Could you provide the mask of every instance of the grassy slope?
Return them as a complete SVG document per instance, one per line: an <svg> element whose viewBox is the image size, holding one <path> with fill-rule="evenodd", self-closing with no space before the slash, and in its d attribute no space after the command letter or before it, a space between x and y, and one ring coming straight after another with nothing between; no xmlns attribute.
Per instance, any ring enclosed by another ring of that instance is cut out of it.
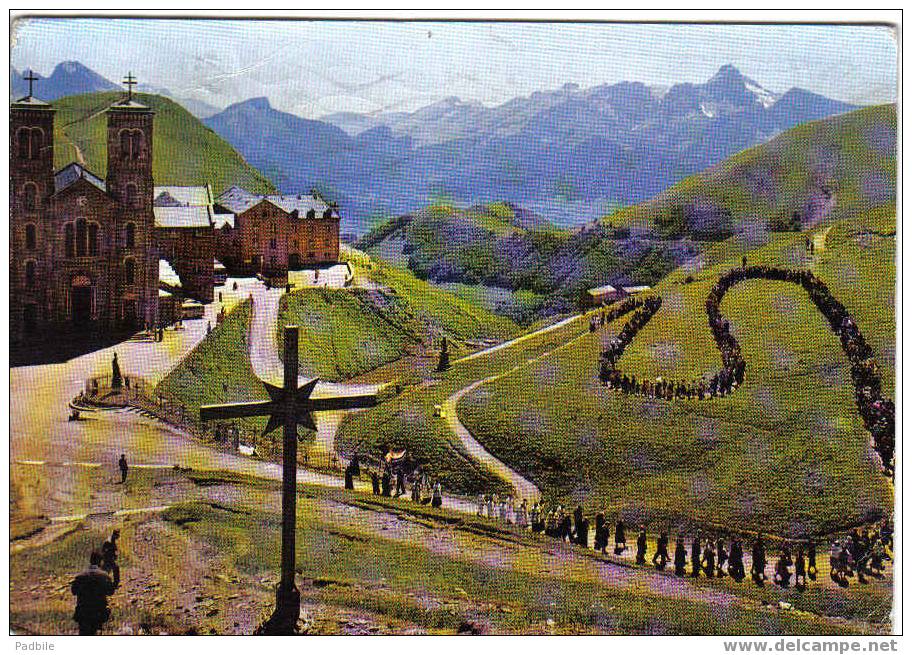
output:
<svg viewBox="0 0 912 655"><path fill-rule="evenodd" d="M346 611L378 620L394 630L409 629L452 634L467 620L494 633L545 634L611 633L628 634L830 634L865 630L864 626L800 612L776 611L777 590L721 582L694 582L694 597L702 584L736 595L739 600L721 607L698 599L678 598L651 587L621 589L593 557L568 557L571 549L540 538L522 536L482 520L364 494L302 487L298 503L297 559L302 600L318 634L340 632ZM275 599L271 588L278 566L279 522L277 485L220 474L189 474L208 489L220 489L225 499L216 504L204 501L178 504L159 515L141 515L123 524L119 559L127 586L112 597L113 611L107 634L143 624L157 632L237 633L231 622L234 606L243 606L247 621L256 626L258 610L265 616ZM19 601L11 604L11 623L44 634L72 634L72 599L66 584L84 564L85 555L110 534L107 524L90 523L40 549L11 555L11 591ZM796 604L813 612L862 617L864 610L843 597L808 602L793 593ZM457 550L432 546L432 539L396 540L404 529L424 537L426 527L463 546ZM151 474L141 474L131 484L137 494L157 483ZM38 599L26 589L40 579L44 590ZM193 594L215 601L209 606L193 602ZM179 473L168 472L162 481L176 483ZM490 563L478 557L491 552ZM760 608L761 599L774 606ZM510 557L497 557L507 549Z"/></svg>
<svg viewBox="0 0 912 655"><path fill-rule="evenodd" d="M595 378L601 337L589 334L557 356L544 359L465 397L459 414L475 436L493 452L558 497L625 511L631 518L757 527L781 533L825 532L893 509L892 487L881 474L854 406L849 368L837 340L801 289L792 284L751 282L738 285L724 298L722 311L731 320L748 363L747 383L730 398L711 401L649 401L606 391ZM694 377L719 369L719 356L708 329L702 302L719 274L739 263L741 252L749 252L749 262L793 267L808 263L848 307L875 349L890 394L893 387L895 242L892 236L875 236L866 248L851 236L858 232L895 233L895 218L888 207L834 226L826 250L813 260L805 260L804 235L778 235L756 252L733 239L708 252L702 271L678 270L655 289L664 298L664 306L626 351L620 367L639 376ZM690 273L696 281L683 284Z"/></svg>
<svg viewBox="0 0 912 655"><path fill-rule="evenodd" d="M252 307L248 300L235 307L221 324L214 327L212 331L158 386L156 392L177 400L186 405L192 416L197 417L200 405L239 401L243 399L258 400L267 398L265 390L256 377L250 365L248 356L247 333ZM259 432L266 425L263 418L240 419L242 432Z"/></svg>
<svg viewBox="0 0 912 655"><path fill-rule="evenodd" d="M210 183L216 195L231 185L236 184L256 193L275 191L270 181L241 157L230 145L177 103L161 96L138 94L138 100L155 111L153 134L153 175L156 185L193 185ZM56 109L56 129L55 167L59 168L77 159L77 147L82 154L89 169L104 179L106 172L107 158L105 109L122 96L116 93L95 93L65 97L53 103Z"/></svg>
<svg viewBox="0 0 912 655"><path fill-rule="evenodd" d="M336 381L352 378L404 356L422 351L436 353L441 336L446 335L454 356L469 349L465 342L508 338L519 330L514 323L418 279L408 272L371 259L356 251L349 250L346 256L352 264L357 276L364 277L379 287L375 290L360 289L302 289L282 298L277 328L292 323L302 326L304 335L300 347L300 360L303 368L324 379Z"/></svg>
<svg viewBox="0 0 912 655"><path fill-rule="evenodd" d="M612 224L662 223L676 207L693 203L720 208L730 212L736 224L746 222L755 224L789 216L795 210L804 211L809 198L823 184L835 191L835 204L829 218L847 218L870 207L895 200L896 170L896 105L883 105L869 107L842 115L801 125L785 132L768 142L746 150L701 173L688 177L649 201L622 209L608 218Z"/></svg>

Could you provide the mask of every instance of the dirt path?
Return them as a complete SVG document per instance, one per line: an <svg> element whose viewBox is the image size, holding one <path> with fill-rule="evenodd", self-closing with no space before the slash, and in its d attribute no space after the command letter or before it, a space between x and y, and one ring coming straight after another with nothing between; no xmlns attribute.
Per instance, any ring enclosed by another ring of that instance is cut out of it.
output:
<svg viewBox="0 0 912 655"><path fill-rule="evenodd" d="M459 439L465 449L474 457L485 464L513 486L516 492L517 498L524 498L530 501L541 498L541 493L537 486L498 459L488 451L475 439L458 417L458 403L463 397L484 385L510 375L525 366L536 363L573 344L588 333L583 333L569 341L500 373L476 381L451 394L442 405L447 425ZM529 334L526 338L551 331L557 326L567 324L580 317L580 315L564 320L557 324ZM514 340L500 346L515 345L520 340Z"/></svg>
<svg viewBox="0 0 912 655"><path fill-rule="evenodd" d="M251 292L253 300L253 313L248 336L250 362L255 374L261 379L277 386L281 386L283 382L283 363L279 356L276 327L279 319L280 302L283 291L279 289L267 290L263 287ZM315 418L317 429L315 440L317 447L327 453L335 453L335 439L338 428L346 412L320 412ZM382 384L346 384L327 382L320 382L314 391L313 397L357 395L378 393L382 388ZM314 376L299 375L299 384L303 384ZM302 333L299 338L306 339L308 334Z"/></svg>

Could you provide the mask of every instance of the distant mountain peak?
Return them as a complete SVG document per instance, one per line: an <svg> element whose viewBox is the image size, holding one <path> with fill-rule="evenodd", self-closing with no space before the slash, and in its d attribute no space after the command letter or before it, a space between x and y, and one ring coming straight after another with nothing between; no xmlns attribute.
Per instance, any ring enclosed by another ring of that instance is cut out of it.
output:
<svg viewBox="0 0 912 655"><path fill-rule="evenodd" d="M728 82L735 81L743 81L743 76L739 70L733 65L729 63L722 66L711 79L710 82L715 81L724 81Z"/></svg>
<svg viewBox="0 0 912 655"><path fill-rule="evenodd" d="M268 98L264 96L260 96L258 97L253 97L235 104L230 107L239 108L245 108L255 110L270 110L272 107Z"/></svg>

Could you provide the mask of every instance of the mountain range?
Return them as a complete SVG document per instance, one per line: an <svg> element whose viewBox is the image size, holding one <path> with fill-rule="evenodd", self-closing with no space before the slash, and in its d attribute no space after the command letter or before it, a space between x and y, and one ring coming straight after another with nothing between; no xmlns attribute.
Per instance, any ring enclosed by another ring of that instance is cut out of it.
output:
<svg viewBox="0 0 912 655"><path fill-rule="evenodd" d="M705 84L682 83L663 89L632 81L582 88L574 84L513 99L494 107L450 97L415 111L371 115L346 112L311 120L273 108L267 98L252 98L220 110L152 84L139 84L139 90L173 98L228 142L282 191L290 194L316 188L339 203L347 231L362 233L382 218L408 212L439 201L465 206L502 200L525 208L558 225L578 225L654 196L688 176L800 123L850 111L855 107L796 87L778 95L726 64ZM65 96L122 88L77 61L57 64L51 75L35 83L34 96L49 102ZM11 66L12 94L21 98L29 87Z"/></svg>
<svg viewBox="0 0 912 655"><path fill-rule="evenodd" d="M50 102L66 96L97 92L122 90L122 86L111 81L77 61L66 61L58 64L49 76L45 78L38 74L32 73L37 79L32 87L34 96L46 102ZM175 100L196 117L203 118L218 113L219 109L204 102L175 93L166 88L147 84L138 84L136 91L165 96ZM10 66L11 93L14 98L19 98L28 94L29 87L27 81L23 79L23 73Z"/></svg>
<svg viewBox="0 0 912 655"><path fill-rule="evenodd" d="M310 120L274 109L266 98L256 98L232 105L204 121L286 192L297 192L316 187L339 203L351 229L361 232L383 216L401 214L440 200L465 206L498 200L522 206L559 225L580 224L606 214L620 206L641 202L692 174L705 169L739 151L767 140L795 125L852 110L856 107L796 87L779 96L727 64L704 84L677 84L664 91L632 81L583 89L573 84L516 98L493 108L451 97L410 113L394 113L371 116L349 113L329 115L323 120Z"/></svg>

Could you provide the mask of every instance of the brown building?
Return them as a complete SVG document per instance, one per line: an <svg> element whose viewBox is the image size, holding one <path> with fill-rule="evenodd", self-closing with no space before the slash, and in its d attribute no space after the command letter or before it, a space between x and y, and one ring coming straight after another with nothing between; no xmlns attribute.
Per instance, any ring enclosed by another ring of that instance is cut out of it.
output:
<svg viewBox="0 0 912 655"><path fill-rule="evenodd" d="M158 282L158 258L154 236L152 161L153 111L128 97L107 109L107 175L104 181L75 162L54 173L54 108L30 95L10 105L10 324L12 341L19 341L26 337L37 339L51 331L110 332L135 329L157 322Z"/></svg>
<svg viewBox="0 0 912 655"><path fill-rule="evenodd" d="M155 235L160 257L168 262L180 278L184 295L206 303L213 301L214 285L213 265L215 254L215 235L213 229L213 199L209 185L197 186L156 186L154 192L153 211L155 219Z"/></svg>
<svg viewBox="0 0 912 655"><path fill-rule="evenodd" d="M216 256L230 271L247 274L256 273L281 276L291 270L337 262L339 257L339 215L335 208L315 195L256 195L234 186L216 198L214 219L216 236Z"/></svg>

